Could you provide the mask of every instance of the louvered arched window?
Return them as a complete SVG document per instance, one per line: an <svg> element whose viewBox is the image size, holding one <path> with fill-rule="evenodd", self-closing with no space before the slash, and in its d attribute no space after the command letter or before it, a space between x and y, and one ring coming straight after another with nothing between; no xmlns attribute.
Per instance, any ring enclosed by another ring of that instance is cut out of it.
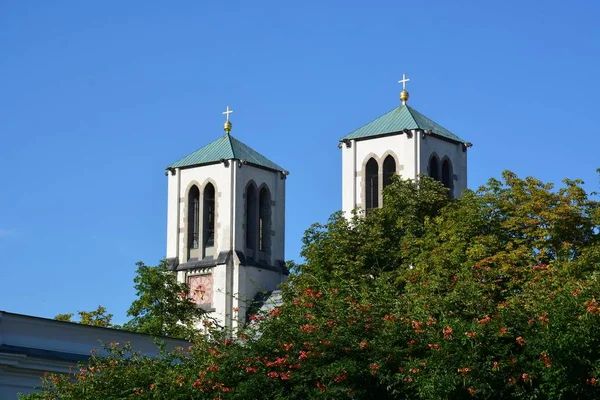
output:
<svg viewBox="0 0 600 400"><path fill-rule="evenodd" d="M253 250L255 250L257 245L258 221L258 215L257 192L256 188L252 183L247 187L246 194L246 248Z"/></svg>
<svg viewBox="0 0 600 400"><path fill-rule="evenodd" d="M365 176L365 206L367 214L373 209L379 207L379 166L377 162L374 158L370 158L366 165Z"/></svg>
<svg viewBox="0 0 600 400"><path fill-rule="evenodd" d="M437 155L433 154L430 158L429 163L429 176L434 179L440 181L439 161Z"/></svg>
<svg viewBox="0 0 600 400"><path fill-rule="evenodd" d="M451 189L449 193L451 197L453 194L453 174L452 165L449 159L446 158L442 163L441 174L441 181L446 188Z"/></svg>
<svg viewBox="0 0 600 400"><path fill-rule="evenodd" d="M392 177L396 172L396 164L395 160L392 155L388 155L385 159L383 165L383 189L392 183Z"/></svg>
<svg viewBox="0 0 600 400"><path fill-rule="evenodd" d="M271 196L267 186L260 189L259 198L259 215L258 226L259 230L258 235L259 245L258 243L259 250L266 259L268 253L270 253L270 248L271 242L270 238L271 228Z"/></svg>
<svg viewBox="0 0 600 400"><path fill-rule="evenodd" d="M188 219L187 223L188 241L188 249L199 249L199 225L200 203L200 193L198 187L194 185L190 189L188 193Z"/></svg>
<svg viewBox="0 0 600 400"><path fill-rule="evenodd" d="M215 190L214 186L210 183L208 183L205 188L203 194L203 242L204 248L214 246L215 222Z"/></svg>

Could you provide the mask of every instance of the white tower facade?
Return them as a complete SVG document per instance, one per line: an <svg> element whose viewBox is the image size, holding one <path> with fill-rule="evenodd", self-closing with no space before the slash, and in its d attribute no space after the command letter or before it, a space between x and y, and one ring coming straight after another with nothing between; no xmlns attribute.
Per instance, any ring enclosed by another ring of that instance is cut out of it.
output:
<svg viewBox="0 0 600 400"><path fill-rule="evenodd" d="M401 105L347 135L340 140L340 147L342 151L342 209L348 218L356 208L368 212L383 205L382 189L391 183L390 177L395 174L405 179L416 180L420 174L428 175L442 182L450 191L450 196L457 197L467 188L467 149L472 145L407 105L408 92L404 89L401 93ZM409 80L404 78L400 83L404 83Z"/></svg>
<svg viewBox="0 0 600 400"><path fill-rule="evenodd" d="M189 284L191 296L198 306L203 308L223 326L233 328L245 322L248 309L260 294L274 291L289 275L284 263L285 225L285 185L288 172L230 135L231 125L229 118L225 124L226 134L218 139L167 167L168 185L167 242L167 259L172 270L177 274L178 280Z"/></svg>

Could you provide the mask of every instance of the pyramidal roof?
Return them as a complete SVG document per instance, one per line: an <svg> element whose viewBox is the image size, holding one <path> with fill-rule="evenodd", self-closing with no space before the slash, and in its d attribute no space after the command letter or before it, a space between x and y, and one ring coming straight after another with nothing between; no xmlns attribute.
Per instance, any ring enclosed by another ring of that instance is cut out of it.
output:
<svg viewBox="0 0 600 400"><path fill-rule="evenodd" d="M415 129L430 130L437 135L455 142L466 143L466 141L430 119L413 108L403 104L343 137L341 140L358 139L358 140L376 136L399 132L405 129Z"/></svg>
<svg viewBox="0 0 600 400"><path fill-rule="evenodd" d="M231 159L242 160L253 165L271 170L286 172L283 168L278 165L232 136L228 133L214 141L173 163L166 168L181 168L209 164Z"/></svg>

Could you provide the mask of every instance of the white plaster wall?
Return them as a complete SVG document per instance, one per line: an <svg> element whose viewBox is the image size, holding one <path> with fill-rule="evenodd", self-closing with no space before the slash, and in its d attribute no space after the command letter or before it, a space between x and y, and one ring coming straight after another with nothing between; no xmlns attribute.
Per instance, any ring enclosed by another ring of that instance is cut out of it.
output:
<svg viewBox="0 0 600 400"><path fill-rule="evenodd" d="M417 176L415 161L415 140L418 140L418 135L413 134L411 138L405 134L398 134L357 141L353 141L349 149L342 143L342 203L343 210L348 216L355 207L365 208L363 192L364 168L369 158L374 157L378 162L381 175L383 167L383 161L388 154L393 153L397 161L397 173L405 179L413 179ZM353 161L356 156L356 162Z"/></svg>
<svg viewBox="0 0 600 400"><path fill-rule="evenodd" d="M179 218L179 197L178 195L179 191L180 173L179 169L175 169L175 175L172 175L171 172L167 172L167 245L166 258L173 258L178 257L178 234L179 228L178 224Z"/></svg>
<svg viewBox="0 0 600 400"><path fill-rule="evenodd" d="M245 237L246 208L245 190L250 182L254 182L258 189L264 184L270 189L272 205L272 229L274 233L271 237L271 255L268 260L269 264L275 265L278 260L285 260L285 189L286 179L282 179L282 173L270 171L249 165L242 165L237 171L237 195L235 219L237 228L235 234L235 249L245 253ZM275 290L286 277L280 273L251 266L240 265L237 259L234 268L234 295L232 305L238 311L232 311L234 315L233 327L245 323L247 307L259 291L266 291Z"/></svg>
<svg viewBox="0 0 600 400"><path fill-rule="evenodd" d="M244 252L245 248L245 188L250 181L254 182L259 189L264 183L270 189L272 204L272 229L275 234L271 238L271 255L269 262L272 266L276 260L284 260L285 228L285 179L281 179L281 173L265 170L230 159L228 168L221 163L180 170L173 176L169 175L168 194L168 222L167 249L169 257L174 257L178 251L180 264L187 262L186 224L187 220L187 194L192 185L196 184L200 190L202 203L203 190L207 182L214 183L216 191L216 216L215 255L231 249L230 228L234 224L233 249ZM245 319L245 303L238 301L238 297L244 299L253 298L258 291L255 286L265 290L275 290L281 281L280 273L263 270L261 274L251 273L247 276L247 271L253 271L254 267L240 266L238 260L234 257L233 286L229 291L226 285L227 266L223 264L210 269L213 276L213 297L211 317L215 318L219 324L225 326L227 314L232 311L227 309L227 297L234 296L232 307L240 307L240 317ZM178 271L177 276L180 282L186 282L186 271ZM232 179L234 179L234 200L232 205Z"/></svg>
<svg viewBox="0 0 600 400"><path fill-rule="evenodd" d="M286 276L279 272L255 267L246 267L246 290L247 298L254 298L257 293L263 291L271 291L277 289L281 283L285 282Z"/></svg>
<svg viewBox="0 0 600 400"><path fill-rule="evenodd" d="M356 160L355 155L356 145L356 141L353 140L349 142L350 146L348 146L341 142L342 160L342 209L349 217L351 212L357 205L355 195L356 190L355 189L356 182L354 178L356 173Z"/></svg>
<svg viewBox="0 0 600 400"><path fill-rule="evenodd" d="M230 162L228 167L222 163L207 165L186 169L177 170L180 175L179 206L179 216L177 224L177 230L180 234L178 243L179 251L179 263L187 262L186 224L187 218L187 195L193 184L197 185L200 191L200 200L202 208L203 192L206 184L210 182L215 186L215 219L216 223L215 232L215 257L221 251L226 251L230 249L231 203L231 169L234 164ZM174 195L173 198L169 198L169 203L178 201ZM172 229L173 224L167 224Z"/></svg>
<svg viewBox="0 0 600 400"><path fill-rule="evenodd" d="M227 264L220 264L213 268L212 267L213 281L213 302L212 306L214 310L210 315L212 317L216 319L218 324L222 326L226 325L225 321L227 313L226 302L227 296L233 295L227 290L226 283Z"/></svg>
<svg viewBox="0 0 600 400"><path fill-rule="evenodd" d="M234 273L236 278L234 281L233 312L234 317L233 322L233 329L245 323L248 310L254 298L259 292L277 290L279 285L285 281L287 277L279 272L269 270L252 266L246 266L236 263Z"/></svg>
<svg viewBox="0 0 600 400"><path fill-rule="evenodd" d="M233 323L233 329L244 324L245 320L246 311L249 304L248 301L248 296L246 293L246 272L248 267L241 265L237 259L234 268L234 277L236 278L233 283L234 291L234 295L232 303Z"/></svg>
<svg viewBox="0 0 600 400"><path fill-rule="evenodd" d="M458 197L467 187L467 152L463 150L463 145L454 143L429 135L424 135L420 131L412 130L411 135L399 134L357 141L353 140L349 148L342 142L342 209L348 217L354 208L359 207L364 210L364 189L363 184L366 162L372 157L378 160L380 175L382 175L384 158L391 153L396 154L397 166L397 173L404 179L415 179L421 173L428 174L428 164L430 156L434 151L438 156L441 163L445 156L450 159L455 177L453 196ZM380 180L380 191L382 187L382 180ZM383 199L380 195L380 206Z"/></svg>
<svg viewBox="0 0 600 400"><path fill-rule="evenodd" d="M247 310L255 296L262 291L270 291L275 290L285 281L286 276L279 272L272 271L267 269L241 265L236 259L233 268L233 287L231 291L228 291L226 285L226 274L228 266L224 264L218 265L211 269L213 276L213 302L212 306L214 310L209 316L215 318L218 324L225 327L227 315L232 312L234 319L232 327L238 326L237 322L244 323ZM228 310L226 305L228 297L232 297L232 306L233 310Z"/></svg>
<svg viewBox="0 0 600 400"><path fill-rule="evenodd" d="M271 255L269 262L272 266L278 260L285 260L285 256L284 252L285 246L285 189L286 179L282 179L280 172L269 171L249 165L242 165L242 167L237 169L237 197L235 217L237 228L235 234L235 250L245 252L245 228L246 212L245 207L246 205L245 192L247 186L252 180L258 189L265 183L269 189L271 194L272 208L272 230L275 234L271 238Z"/></svg>
<svg viewBox="0 0 600 400"><path fill-rule="evenodd" d="M237 275L239 284L237 287L236 297L239 316L241 319L245 318L247 308L255 297L260 292L277 290L280 284L284 282L287 277L280 272L278 272L253 266L240 266L237 271Z"/></svg>
<svg viewBox="0 0 600 400"><path fill-rule="evenodd" d="M458 198L467 187L467 151L463 151L463 145L443 140L434 136L426 135L421 142L421 171L425 174L429 175L428 166L430 158L433 153L437 154L440 164L440 171L442 160L447 156L450 160L452 165L454 177L454 187L453 196Z"/></svg>

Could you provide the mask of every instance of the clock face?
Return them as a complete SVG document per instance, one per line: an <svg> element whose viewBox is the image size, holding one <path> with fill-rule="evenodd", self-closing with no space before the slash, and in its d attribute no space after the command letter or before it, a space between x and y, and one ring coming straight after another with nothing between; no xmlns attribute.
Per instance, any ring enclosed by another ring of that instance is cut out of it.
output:
<svg viewBox="0 0 600 400"><path fill-rule="evenodd" d="M210 306L212 302L213 292L213 286L212 275L211 274L207 275L201 275L191 276L188 278L188 282L190 289L190 297L193 302L200 306Z"/></svg>

